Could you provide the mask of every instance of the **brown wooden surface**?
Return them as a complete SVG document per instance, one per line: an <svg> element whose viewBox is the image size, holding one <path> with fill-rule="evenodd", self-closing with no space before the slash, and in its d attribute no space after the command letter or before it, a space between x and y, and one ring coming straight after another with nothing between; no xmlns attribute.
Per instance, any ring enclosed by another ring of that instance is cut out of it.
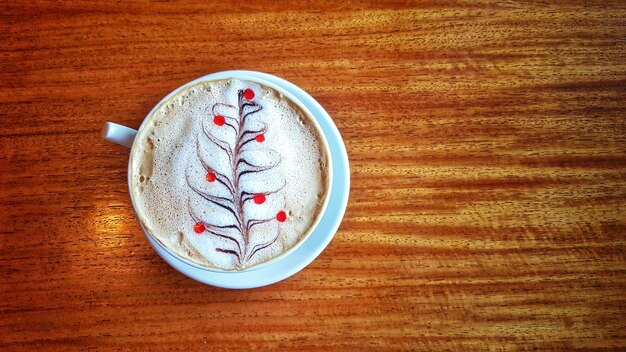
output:
<svg viewBox="0 0 626 352"><path fill-rule="evenodd" d="M626 348L626 6L623 1L593 1L457 2L449 1L369 3L302 2L126 3L8 1L0 3L0 350L122 349L127 350L279 350L510 350L596 348ZM296 276L266 288L234 292L206 286L180 275L157 256L142 235L133 216L126 185L127 149L100 140L100 128L107 119L136 128L153 105L171 90L203 74L235 68L259 70L282 76L307 90L325 106L343 134L351 162L352 186L347 214L335 238L319 258Z"/></svg>

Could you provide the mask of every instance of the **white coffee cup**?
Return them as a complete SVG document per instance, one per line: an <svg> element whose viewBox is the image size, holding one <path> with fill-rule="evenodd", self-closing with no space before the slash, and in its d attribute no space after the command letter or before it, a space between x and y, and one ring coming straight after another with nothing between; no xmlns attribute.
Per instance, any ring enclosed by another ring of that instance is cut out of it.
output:
<svg viewBox="0 0 626 352"><path fill-rule="evenodd" d="M201 266L177 255L162 244L146 230L140 222L142 230L149 242L160 256L177 270L189 277L210 285L228 288L249 288L267 285L284 279L299 271L315 259L330 242L338 228L346 208L349 191L349 165L345 147L336 127L325 110L311 96L293 84L275 76L253 71L241 71L237 70L220 72L201 77L178 88L162 99L150 112L138 130L133 129L107 121L103 130L103 138L113 142L131 148L136 135L141 132L145 123L158 107L182 90L201 82L231 78L252 81L274 88L299 106L314 119L326 140L326 146L329 153L328 173L330 182L329 196L318 221L297 245L271 260L240 271L228 271ZM130 170L129 166L129 192L131 187ZM132 204L135 208L132 192L130 192Z"/></svg>

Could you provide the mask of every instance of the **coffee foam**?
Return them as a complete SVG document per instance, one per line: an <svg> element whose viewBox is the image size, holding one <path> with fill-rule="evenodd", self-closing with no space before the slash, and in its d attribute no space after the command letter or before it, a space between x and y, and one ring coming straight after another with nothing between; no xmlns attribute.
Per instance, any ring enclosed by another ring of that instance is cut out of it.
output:
<svg viewBox="0 0 626 352"><path fill-rule="evenodd" d="M139 219L150 234L176 254L201 265L229 270L246 268L269 260L292 248L308 233L317 220L328 196L328 153L319 131L312 119L295 104L274 89L255 82L231 79L204 82L185 89L158 107L149 118L136 140L131 157L131 189ZM199 234L193 230L196 223L204 223L206 231ZM246 100L242 92L250 88L256 97ZM243 205L238 207L234 190L243 195ZM258 205L252 197L262 193L266 198ZM277 214L282 211L288 216L285 222L277 221ZM239 108L242 104L244 121L239 129ZM225 117L223 126L215 118L216 114ZM215 174L216 180L210 183L206 173ZM260 142L254 138L261 134L264 139ZM247 106L248 102L259 106Z"/></svg>

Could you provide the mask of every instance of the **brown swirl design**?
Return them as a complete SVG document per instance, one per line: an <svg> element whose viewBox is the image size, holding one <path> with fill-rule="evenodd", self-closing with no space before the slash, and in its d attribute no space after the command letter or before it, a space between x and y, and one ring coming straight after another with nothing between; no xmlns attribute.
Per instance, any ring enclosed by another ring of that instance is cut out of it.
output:
<svg viewBox="0 0 626 352"><path fill-rule="evenodd" d="M191 218L196 224L203 224L201 233L222 238L228 246L215 248L217 252L234 256L239 266L244 266L259 252L269 247L276 242L280 234L279 230L267 241L254 244L251 238L252 230L255 226L277 220L273 217L264 219L249 218L244 210L244 204L260 194L264 196L274 195L286 187L284 182L280 187L262 192L252 192L242 189L240 183L242 176L261 172L275 168L280 164L282 158L275 150L267 149L263 151L276 156L275 160L265 165L258 165L245 158L243 154L243 147L255 140L260 135L264 135L268 130L267 124L262 121L256 121L256 129L248 129L246 122L263 109L257 102L245 98L243 90L238 90L238 107L218 102L211 107L209 119L203 119L202 126L202 133L198 135L196 143L196 153L204 171L213 174L216 182L222 185L228 192L229 196L216 196L196 185L189 179L189 172L186 173L186 181L191 191L206 201L231 214L235 220L232 224L218 225L200 217L194 210L191 204L191 192L188 207ZM200 138L204 138L218 148L227 156L230 166L230 175L218 172L202 156ZM230 143L219 138L212 133L206 122L218 114L224 118L222 128L229 128L233 130L236 136L235 143ZM218 109L225 109L236 111L236 116L229 116L219 113Z"/></svg>

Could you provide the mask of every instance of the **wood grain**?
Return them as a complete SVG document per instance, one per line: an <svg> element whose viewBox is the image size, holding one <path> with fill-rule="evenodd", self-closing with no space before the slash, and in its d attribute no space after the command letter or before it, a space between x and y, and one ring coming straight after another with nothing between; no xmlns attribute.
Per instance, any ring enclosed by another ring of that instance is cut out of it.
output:
<svg viewBox="0 0 626 352"><path fill-rule="evenodd" d="M16 1L0 2L0 350L299 350L523 350L626 349L626 6L623 1L432 1L420 2L203 2L44 2ZM326 107L345 139L351 163L352 187L347 214L333 242L315 262L292 278L268 287L243 292L211 288L180 275L158 257L141 234L133 215L126 187L127 150L100 140L100 127L109 119L135 128L156 102L173 89L203 74L235 68L264 71L286 78L308 91Z"/></svg>

